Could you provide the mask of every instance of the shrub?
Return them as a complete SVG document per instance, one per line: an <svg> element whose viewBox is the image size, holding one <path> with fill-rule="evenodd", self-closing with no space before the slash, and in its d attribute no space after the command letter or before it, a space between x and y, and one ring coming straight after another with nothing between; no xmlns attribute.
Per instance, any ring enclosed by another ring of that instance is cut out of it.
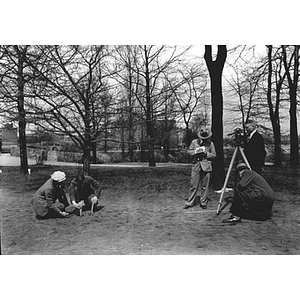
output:
<svg viewBox="0 0 300 300"><path fill-rule="evenodd" d="M97 163L101 164L105 164L113 162L112 161L112 160L111 156L107 153L102 153L97 152Z"/></svg>

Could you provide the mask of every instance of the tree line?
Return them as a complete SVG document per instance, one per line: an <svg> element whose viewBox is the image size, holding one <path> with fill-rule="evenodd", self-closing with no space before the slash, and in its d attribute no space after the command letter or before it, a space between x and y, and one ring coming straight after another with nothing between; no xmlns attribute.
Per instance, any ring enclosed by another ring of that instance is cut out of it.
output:
<svg viewBox="0 0 300 300"><path fill-rule="evenodd" d="M274 138L275 165L281 165L281 108L290 104L290 164L299 165L299 157L297 123L297 97L299 74L299 46L280 46L266 45L264 53L256 54L254 46L237 46L229 49L225 46L217 46L216 52L211 45L204 46L204 57L192 57L189 51L192 46L119 45L6 45L0 47L0 114L8 121L17 124L19 136L21 171L26 174L28 169L26 142L26 129L29 124L34 124L46 131L63 134L69 137L82 151L84 172L90 173L90 163L95 159L97 146L101 142L114 141L110 135L112 128L119 131L121 139L115 141L128 145L129 156L132 161L134 145L142 142L148 144L149 166L155 166L154 147L157 134L155 127L157 123L163 124L164 149L168 155L171 128L174 122L185 128L187 144L191 141L193 131L201 124L211 124L218 159L215 163L213 176L215 185L220 185L224 178L223 129L223 118L224 106L228 105L227 94L234 98L229 109L238 112L236 122L244 126L249 118L268 118ZM138 141L136 133L138 126L145 129ZM224 77L224 66L231 74Z"/></svg>

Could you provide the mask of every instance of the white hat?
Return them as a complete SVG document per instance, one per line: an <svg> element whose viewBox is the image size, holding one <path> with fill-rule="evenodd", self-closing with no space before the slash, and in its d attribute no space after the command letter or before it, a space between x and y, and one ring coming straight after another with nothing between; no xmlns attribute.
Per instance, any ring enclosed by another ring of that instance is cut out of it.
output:
<svg viewBox="0 0 300 300"><path fill-rule="evenodd" d="M54 181L61 182L65 180L66 178L66 176L64 172L59 171L55 171L51 176L51 177Z"/></svg>

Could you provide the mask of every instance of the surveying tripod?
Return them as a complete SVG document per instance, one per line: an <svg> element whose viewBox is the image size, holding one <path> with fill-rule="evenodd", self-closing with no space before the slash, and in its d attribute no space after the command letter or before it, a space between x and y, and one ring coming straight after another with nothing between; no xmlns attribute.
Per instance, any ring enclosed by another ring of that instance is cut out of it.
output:
<svg viewBox="0 0 300 300"><path fill-rule="evenodd" d="M224 197L225 190L228 183L229 177L233 167L234 162L235 162L235 166L238 164L239 156L238 154L240 153L245 163L250 170L251 170L250 164L249 163L240 145L237 145L235 148L230 164L228 170L224 183L219 201L217 209L217 216L220 212L220 211L224 209L224 208L227 204L221 209L221 204ZM236 186L236 177L235 178L235 188ZM236 176L236 174L234 175Z"/></svg>

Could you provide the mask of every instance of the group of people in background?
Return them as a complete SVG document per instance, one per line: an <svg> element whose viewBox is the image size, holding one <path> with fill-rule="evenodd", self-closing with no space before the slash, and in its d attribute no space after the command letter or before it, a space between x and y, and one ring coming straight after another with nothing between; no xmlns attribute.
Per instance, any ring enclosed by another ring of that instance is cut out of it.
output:
<svg viewBox="0 0 300 300"><path fill-rule="evenodd" d="M82 173L78 174L71 182L69 188L69 200L67 197L64 190L64 185L66 178L66 174L61 171L56 171L51 176L36 192L31 202L33 206L37 219L59 218L58 217L64 218L69 216L69 214L81 215L81 212L89 210L94 212L100 209L99 205L101 190L100 184L90 176L85 175Z"/></svg>
<svg viewBox="0 0 300 300"><path fill-rule="evenodd" d="M238 181L234 194L233 201L230 210L231 216L227 219L222 222L234 224L241 222L241 219L266 220L271 217L274 200L274 192L268 183L261 175L264 165L266 154L263 136L257 130L257 124L253 121L248 121L245 127L247 142L243 145L244 152L251 169L243 162L237 164L236 169L236 174ZM210 139L212 134L205 126L201 126L197 132L198 138L193 140L190 145L187 153L193 157L189 196L183 209L187 209L199 204L202 209L206 209L208 201L208 192L212 170L212 161L216 156L216 152L214 144Z"/></svg>

